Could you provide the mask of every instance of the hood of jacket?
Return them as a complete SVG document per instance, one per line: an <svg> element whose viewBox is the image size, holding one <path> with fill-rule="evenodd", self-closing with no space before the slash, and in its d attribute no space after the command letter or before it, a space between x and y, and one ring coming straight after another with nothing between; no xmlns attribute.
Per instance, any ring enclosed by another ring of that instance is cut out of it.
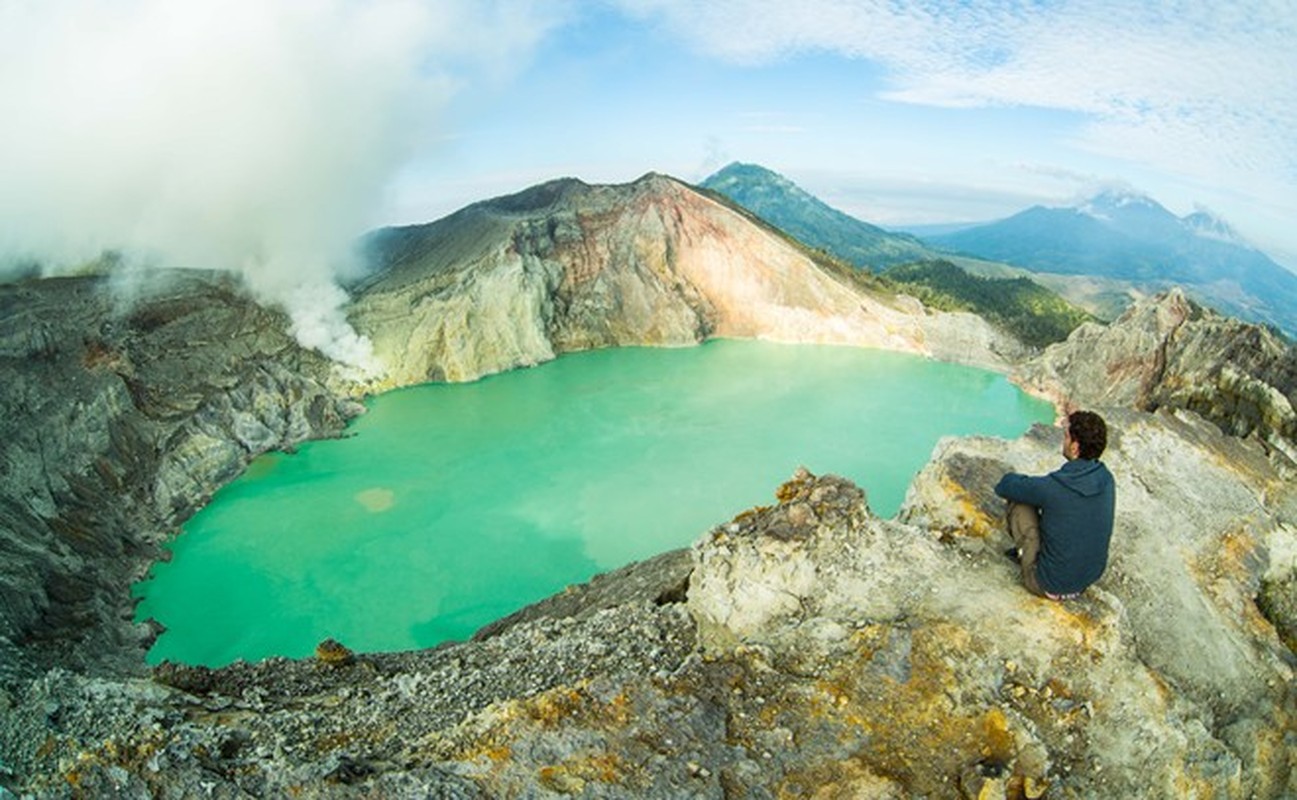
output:
<svg viewBox="0 0 1297 800"><path fill-rule="evenodd" d="M1076 459L1067 462L1050 476L1068 489L1082 496L1090 497L1102 494L1112 485L1113 479L1111 474L1100 460Z"/></svg>

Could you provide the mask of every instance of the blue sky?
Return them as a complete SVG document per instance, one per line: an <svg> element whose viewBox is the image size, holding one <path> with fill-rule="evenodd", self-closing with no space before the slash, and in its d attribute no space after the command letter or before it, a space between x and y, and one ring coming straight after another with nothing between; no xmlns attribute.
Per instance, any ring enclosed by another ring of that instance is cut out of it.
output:
<svg viewBox="0 0 1297 800"><path fill-rule="evenodd" d="M1224 217L1274 256L1297 263L1297 4L1204 4L1056 3L680 2L578 3L559 15L515 74L498 84L483 84L448 102L443 143L406 167L387 197L387 215L413 221L563 174L594 182L622 182L654 169L696 182L731 160L758 163L780 172L832 204L869 221L884 225L993 219L1037 203L1057 206L1116 183L1149 193L1179 215L1204 207Z"/></svg>
<svg viewBox="0 0 1297 800"><path fill-rule="evenodd" d="M886 0L234 0L0 0L0 253L74 262L107 246L152 253L161 262L240 269L271 294L335 274L337 254L358 234L376 225L429 221L470 203L566 175L595 183L628 181L653 170L696 182L732 160L766 165L848 213L881 225L994 219L1037 203L1060 205L1116 183L1148 193L1179 215L1207 207L1284 263L1297 266L1297 8L1293 2L893 2Z"/></svg>

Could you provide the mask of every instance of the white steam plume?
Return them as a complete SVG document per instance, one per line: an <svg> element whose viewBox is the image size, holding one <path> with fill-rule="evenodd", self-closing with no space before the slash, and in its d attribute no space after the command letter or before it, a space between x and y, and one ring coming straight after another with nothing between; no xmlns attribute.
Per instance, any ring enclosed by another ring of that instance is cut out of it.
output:
<svg viewBox="0 0 1297 800"><path fill-rule="evenodd" d="M363 349L337 311L342 299L332 287L354 238L371 226L387 180L420 146L438 139L434 123L466 72L493 70L527 52L549 26L530 2L455 0L183 0L0 0L0 245L0 265L30 260L67 265L113 248L163 265L240 271L260 295L289 307L302 340L341 360L363 358Z"/></svg>

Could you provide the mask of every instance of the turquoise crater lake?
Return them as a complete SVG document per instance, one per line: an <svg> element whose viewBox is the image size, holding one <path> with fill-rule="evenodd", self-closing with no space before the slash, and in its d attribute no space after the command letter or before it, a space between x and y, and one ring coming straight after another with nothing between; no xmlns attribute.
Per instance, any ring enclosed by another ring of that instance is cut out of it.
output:
<svg viewBox="0 0 1297 800"><path fill-rule="evenodd" d="M137 619L156 618L168 628L149 653L149 660L215 665L276 655L303 657L328 636L360 651L401 650L467 637L484 624L602 571L691 543L704 532L750 506L773 503L773 491L799 467L846 476L865 488L873 512L891 517L940 436L974 434L1018 437L1034 422L1052 420L1053 409L991 372L875 350L725 340L681 349L621 348L567 355L539 367L497 375L469 384L427 384L377 396L343 439L305 443L296 453L263 455L187 524L169 563L158 563L137 591Z"/></svg>

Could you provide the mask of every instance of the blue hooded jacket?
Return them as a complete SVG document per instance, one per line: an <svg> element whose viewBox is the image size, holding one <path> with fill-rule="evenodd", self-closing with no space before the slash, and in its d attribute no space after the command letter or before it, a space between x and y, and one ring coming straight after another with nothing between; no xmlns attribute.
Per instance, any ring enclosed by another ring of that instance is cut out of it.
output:
<svg viewBox="0 0 1297 800"><path fill-rule="evenodd" d="M1070 594L1080 592L1098 579L1106 568L1115 512L1115 481L1106 466L1098 460L1076 459L1065 463L1056 471L1044 476L1029 476L1016 473L1006 474L995 487L995 493L1005 499L1037 507L1041 511L1040 527L1041 545L1036 564L1036 575L1041 588L1052 594Z"/></svg>

